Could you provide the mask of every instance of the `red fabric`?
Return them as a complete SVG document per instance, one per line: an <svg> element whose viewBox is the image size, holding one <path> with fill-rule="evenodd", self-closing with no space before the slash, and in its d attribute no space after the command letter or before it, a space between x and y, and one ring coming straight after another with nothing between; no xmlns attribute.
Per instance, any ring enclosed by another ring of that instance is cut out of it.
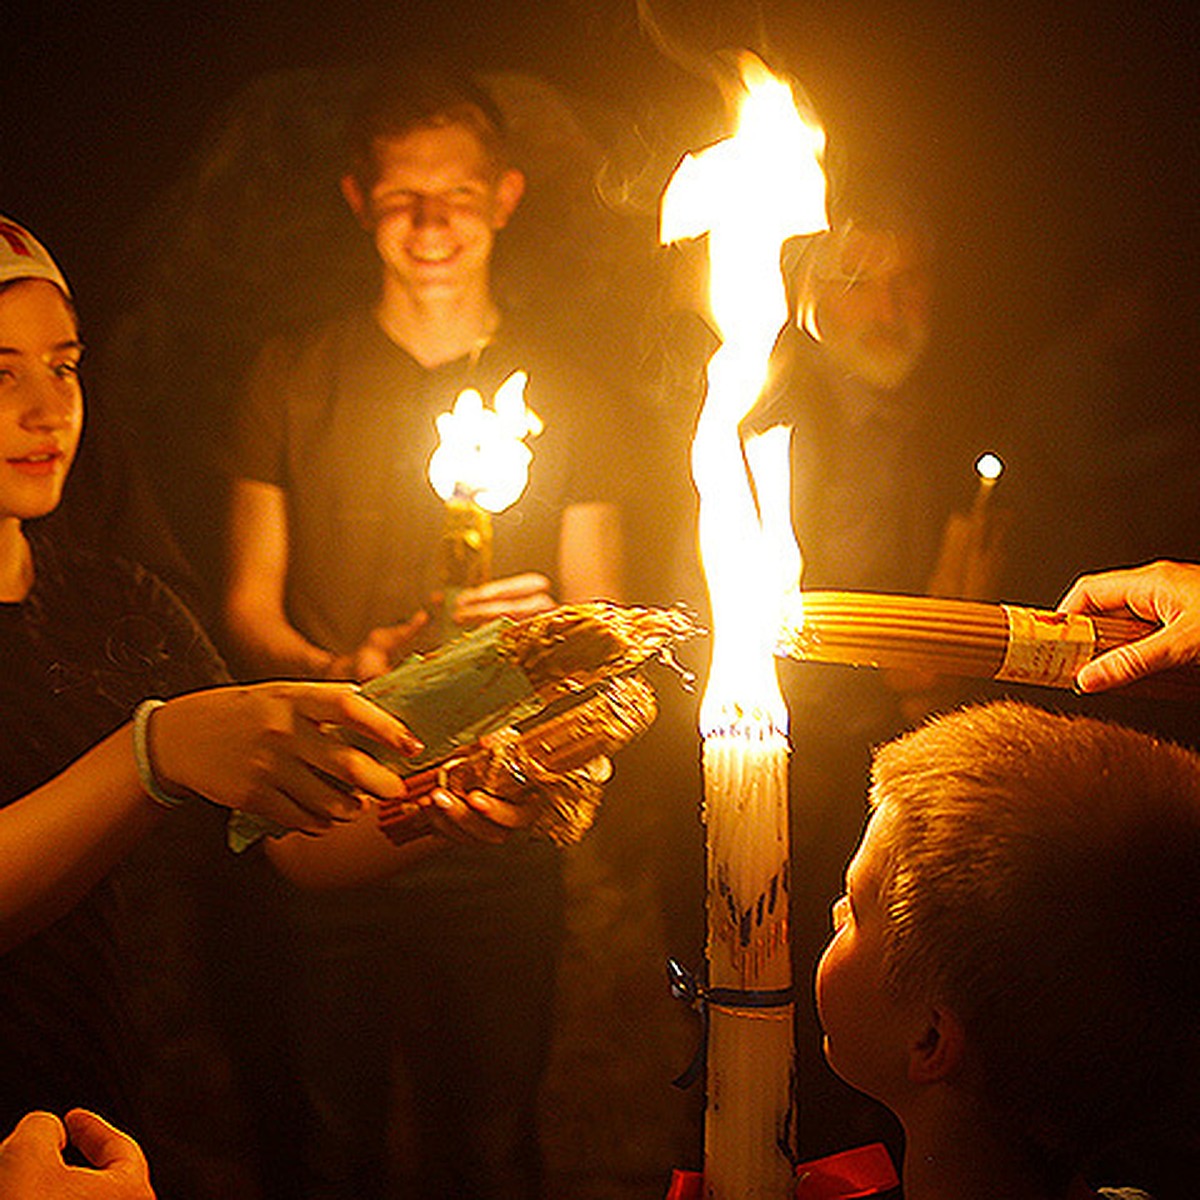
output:
<svg viewBox="0 0 1200 1200"><path fill-rule="evenodd" d="M795 1200L849 1200L876 1195L899 1186L898 1175L885 1147L876 1143L801 1164L796 1169ZM674 1170L666 1200L703 1200L703 1177L701 1173Z"/></svg>
<svg viewBox="0 0 1200 1200"><path fill-rule="evenodd" d="M797 1184L795 1194L796 1200L848 1200L875 1195L899 1186L899 1179L886 1148L879 1142L799 1165L796 1171Z"/></svg>
<svg viewBox="0 0 1200 1200"><path fill-rule="evenodd" d="M701 1173L685 1171L676 1169L672 1172L672 1177L666 1200L703 1200L703 1177Z"/></svg>

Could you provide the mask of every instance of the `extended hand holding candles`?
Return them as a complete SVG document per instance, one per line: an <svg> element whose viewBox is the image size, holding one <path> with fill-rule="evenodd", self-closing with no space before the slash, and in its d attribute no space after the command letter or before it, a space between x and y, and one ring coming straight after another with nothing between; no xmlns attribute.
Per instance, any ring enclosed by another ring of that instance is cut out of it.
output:
<svg viewBox="0 0 1200 1200"><path fill-rule="evenodd" d="M394 768L410 789L404 799L378 802L379 826L397 844L425 835L429 827L420 799L442 785L461 793L481 787L507 800L537 803L540 809L531 833L561 844L576 842L589 830L610 765L602 761L647 731L657 714L654 692L639 670L652 659L674 666L673 647L702 632L689 615L678 609L637 608L599 602L564 606L523 620L497 619L425 655L413 655L391 671L363 685L362 694L406 723L424 746L420 754L406 757L348 734L346 739ZM229 846L239 852L264 836L279 836L287 831L261 819L234 812L229 823Z"/></svg>
<svg viewBox="0 0 1200 1200"><path fill-rule="evenodd" d="M1146 636L1155 626L1132 617L1089 617L1020 606L918 596L815 591L802 593L802 609L789 618L780 636L778 655L794 659L873 668L908 670L1064 688L1071 687L1080 668L1100 653ZM1147 693L1193 695L1200 693L1200 669L1190 668L1162 674L1143 686Z"/></svg>

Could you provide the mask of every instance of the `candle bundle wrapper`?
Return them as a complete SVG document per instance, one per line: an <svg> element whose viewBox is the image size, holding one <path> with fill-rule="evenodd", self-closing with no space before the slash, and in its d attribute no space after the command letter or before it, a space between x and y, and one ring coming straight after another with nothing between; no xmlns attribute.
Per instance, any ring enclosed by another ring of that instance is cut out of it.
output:
<svg viewBox="0 0 1200 1200"><path fill-rule="evenodd" d="M560 843L577 841L592 823L605 775L597 763L646 731L656 714L653 690L636 670L651 659L668 659L673 646L698 632L693 620L681 611L593 603L564 606L522 621L494 621L429 654L414 657L363 687L363 693L406 723L425 745L421 754L407 759L364 742L357 743L395 767L409 784L409 799L380 805L380 825L397 841L423 833L424 817L412 799L435 786L446 785L461 792L480 786L507 798L536 797L542 807L532 831Z"/></svg>
<svg viewBox="0 0 1200 1200"><path fill-rule="evenodd" d="M359 736L347 735L352 743L393 767L408 782L411 797L445 783L460 791L482 786L510 799L533 797L543 806L534 831L555 841L575 841L585 832L599 802L600 772L590 764L616 751L647 729L656 715L653 690L636 672L650 660L670 661L674 646L700 632L692 618L681 610L631 607L598 602L565 606L522 620L495 620L427 654L414 655L389 672L363 685L362 694L403 721L424 744L420 754L407 758ZM410 801L381 806L381 823L396 841L423 833L424 817ZM261 836L284 832L236 813L230 823L230 846L240 850Z"/></svg>
<svg viewBox="0 0 1200 1200"><path fill-rule="evenodd" d="M608 757L648 730L657 713L654 690L637 674L621 676L596 684L523 722L497 729L444 761L407 779L409 791L405 799L379 801L379 826L398 844L422 835L429 830L425 814L416 798L441 785L461 794L479 788L504 798L538 803L538 810L529 832L563 846L578 842L592 825L611 771Z"/></svg>
<svg viewBox="0 0 1200 1200"><path fill-rule="evenodd" d="M1079 668L1101 653L1145 636L1156 627L1136 618L1077 615L1014 605L919 596L814 591L801 593L803 612L787 624L777 645L777 655L797 660L1002 680L1051 687L1071 688ZM1200 671L1183 667L1137 685L1144 694L1185 697L1200 694Z"/></svg>

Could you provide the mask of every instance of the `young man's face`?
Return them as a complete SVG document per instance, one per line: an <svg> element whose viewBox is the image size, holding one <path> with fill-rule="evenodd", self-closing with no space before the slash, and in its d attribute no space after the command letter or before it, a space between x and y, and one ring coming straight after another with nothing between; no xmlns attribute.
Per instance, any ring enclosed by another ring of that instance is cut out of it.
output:
<svg viewBox="0 0 1200 1200"><path fill-rule="evenodd" d="M346 197L364 226L372 231L383 267L402 288L423 296L460 293L464 288L488 285L490 260L496 232L508 222L523 192L523 177L514 169L497 174L475 132L461 123L418 128L401 137L382 140L376 144L377 177L366 196L352 177L342 181Z"/></svg>
<svg viewBox="0 0 1200 1200"><path fill-rule="evenodd" d="M896 1098L907 1077L906 1034L911 1027L912 1012L891 998L884 986L884 919L879 894L884 864L880 832L886 817L886 805L873 815L856 854L846 872L846 891L833 906L834 933L819 963L816 976L816 997L827 1061L843 1079L868 1094L887 1103Z"/></svg>
<svg viewBox="0 0 1200 1200"><path fill-rule="evenodd" d="M51 512L58 504L82 432L83 400L77 366L82 354L75 319L63 295L53 283L30 278L0 291L0 521L33 519Z"/></svg>

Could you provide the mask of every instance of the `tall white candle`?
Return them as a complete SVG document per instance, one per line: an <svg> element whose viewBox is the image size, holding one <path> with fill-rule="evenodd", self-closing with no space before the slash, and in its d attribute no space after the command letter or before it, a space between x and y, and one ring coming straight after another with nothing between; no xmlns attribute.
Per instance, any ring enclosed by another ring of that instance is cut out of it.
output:
<svg viewBox="0 0 1200 1200"><path fill-rule="evenodd" d="M747 54L742 61L743 94L737 134L682 161L663 198L661 232L664 242L708 233L710 307L723 341L708 366L706 396L693 443L693 474L700 497L699 541L712 608L713 652L701 710L708 868L708 1057L704 1186L706 1200L783 1200L792 1193L792 1166L787 1150L792 1118L793 1004L787 892L788 875L787 712L776 680L773 651L786 591L798 587L800 565L787 514L788 447L778 430L743 448L738 427L764 383L771 347L787 313L779 256L784 239L825 228L822 132L799 115L791 88Z"/></svg>

